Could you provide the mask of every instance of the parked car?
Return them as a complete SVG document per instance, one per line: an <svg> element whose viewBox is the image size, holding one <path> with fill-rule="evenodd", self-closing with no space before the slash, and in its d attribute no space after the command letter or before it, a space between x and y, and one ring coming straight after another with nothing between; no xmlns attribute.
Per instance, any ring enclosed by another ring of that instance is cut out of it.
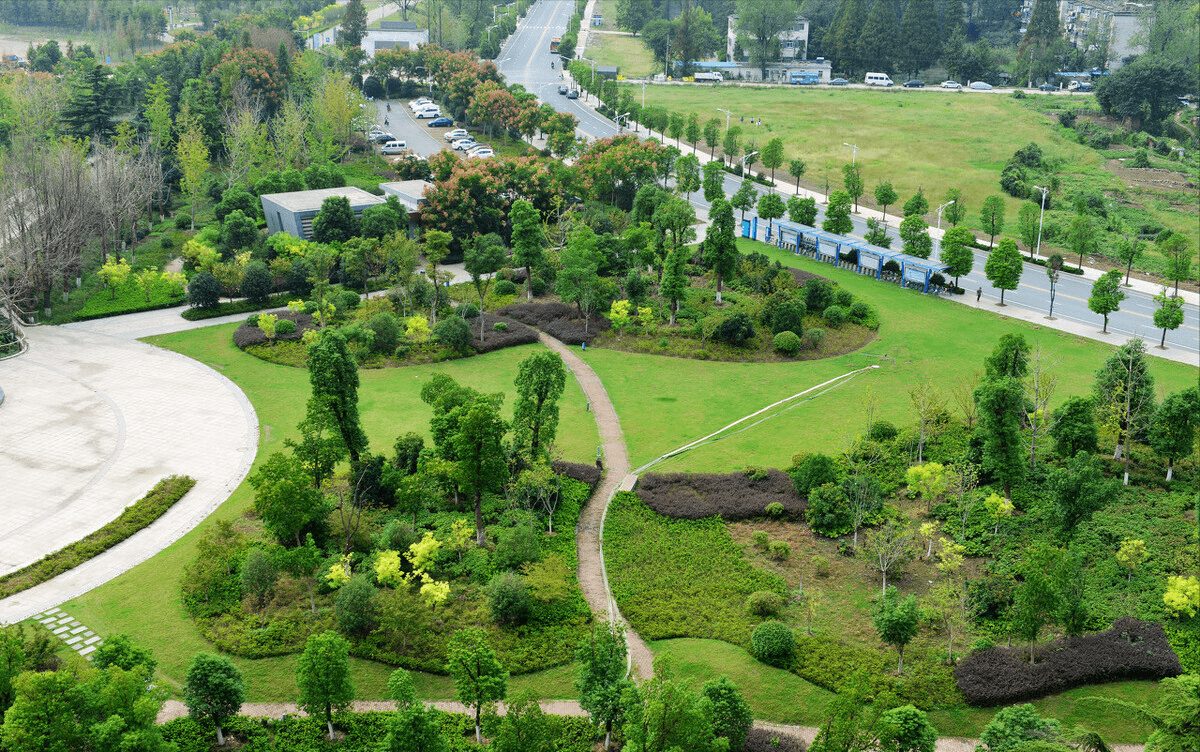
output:
<svg viewBox="0 0 1200 752"><path fill-rule="evenodd" d="M901 85L906 88L923 88L926 84L921 80L914 79L905 82Z"/></svg>
<svg viewBox="0 0 1200 752"><path fill-rule="evenodd" d="M948 80L943 82L939 85L944 89L961 89L962 85L956 81Z"/></svg>
<svg viewBox="0 0 1200 752"><path fill-rule="evenodd" d="M1037 88L1044 92L1050 92L1057 91L1058 87L1050 83L1043 83Z"/></svg>
<svg viewBox="0 0 1200 752"><path fill-rule="evenodd" d="M432 100L426 97L423 97L409 102L409 106L411 110L415 110L421 107L429 104L433 104Z"/></svg>
<svg viewBox="0 0 1200 752"><path fill-rule="evenodd" d="M564 84L560 84L557 90L559 95L564 95L568 94L568 87Z"/></svg>
<svg viewBox="0 0 1200 752"><path fill-rule="evenodd" d="M579 99L579 89L571 89L567 95L568 99Z"/></svg>
<svg viewBox="0 0 1200 752"><path fill-rule="evenodd" d="M468 137L454 141L451 145L454 150L464 151L476 145L475 139Z"/></svg>
<svg viewBox="0 0 1200 752"><path fill-rule="evenodd" d="M463 128L456 128L444 134L445 141L452 143L462 139L469 138L469 134L467 130Z"/></svg>
<svg viewBox="0 0 1200 752"><path fill-rule="evenodd" d="M381 154L386 155L402 154L406 149L406 141L400 140L392 140L384 144L380 151Z"/></svg>
<svg viewBox="0 0 1200 752"><path fill-rule="evenodd" d="M420 110L415 113L416 119L434 119L442 117L442 113L440 108L432 108Z"/></svg>
<svg viewBox="0 0 1200 752"><path fill-rule="evenodd" d="M473 151L472 151L467 154L467 158L472 158L481 159L491 157L495 155L495 152L489 148L485 148Z"/></svg>
<svg viewBox="0 0 1200 752"><path fill-rule="evenodd" d="M986 82L980 81L974 81L968 87L974 90L992 90L994 87Z"/></svg>
<svg viewBox="0 0 1200 752"><path fill-rule="evenodd" d="M449 127L453 125L454 121L447 117L438 117L430 122L427 127Z"/></svg>
<svg viewBox="0 0 1200 752"><path fill-rule="evenodd" d="M395 139L394 135L388 132L381 131L374 137L370 140L375 143L386 143Z"/></svg>
<svg viewBox="0 0 1200 752"><path fill-rule="evenodd" d="M472 153L482 150L494 151L492 145L484 143L476 143L465 148L464 151L469 155Z"/></svg>
<svg viewBox="0 0 1200 752"><path fill-rule="evenodd" d="M847 79L839 77L839 78L832 79L829 83L832 86L844 86L848 85L849 81Z"/></svg>

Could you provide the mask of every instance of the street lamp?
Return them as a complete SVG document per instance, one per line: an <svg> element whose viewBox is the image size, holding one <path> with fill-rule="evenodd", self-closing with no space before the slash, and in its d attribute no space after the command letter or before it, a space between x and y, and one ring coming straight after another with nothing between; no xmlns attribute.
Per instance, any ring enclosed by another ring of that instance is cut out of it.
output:
<svg viewBox="0 0 1200 752"><path fill-rule="evenodd" d="M953 199L938 207L937 212L937 220L938 218L937 229L939 234L938 245L939 256L940 258L941 240L941 223L943 210L957 201Z"/></svg>
<svg viewBox="0 0 1200 752"><path fill-rule="evenodd" d="M498 27L498 23L497 25L488 26L486 30L487 30L488 36L488 41L490 45L490 31L493 29Z"/></svg>
<svg viewBox="0 0 1200 752"><path fill-rule="evenodd" d="M1044 217L1044 205L1048 189L1034 185L1034 189L1040 191L1042 195L1041 200L1041 210L1039 220L1039 225L1038 236L1034 256L1037 256L1040 252L1040 244L1042 232L1042 225Z"/></svg>
<svg viewBox="0 0 1200 752"><path fill-rule="evenodd" d="M627 126L627 118L632 112L627 112L617 116L615 119L618 124L621 131Z"/></svg>
<svg viewBox="0 0 1200 752"><path fill-rule="evenodd" d="M853 149L852 158L852 167L856 162L856 157L857 151L859 147L855 144L851 144L843 142L843 145Z"/></svg>
<svg viewBox="0 0 1200 752"><path fill-rule="evenodd" d="M717 108L717 111L723 112L727 115L726 130L725 128L727 134L729 128L731 115L731 111L721 108Z"/></svg>
<svg viewBox="0 0 1200 752"><path fill-rule="evenodd" d="M1054 320L1053 313L1055 294L1055 287L1060 275L1059 268L1061 264L1056 261L1052 261L1047 268L1047 274L1050 284L1050 309L1046 320Z"/></svg>
<svg viewBox="0 0 1200 752"><path fill-rule="evenodd" d="M756 151L747 154L742 157L741 162L743 177L746 173L746 162L751 158L759 154L760 152Z"/></svg>

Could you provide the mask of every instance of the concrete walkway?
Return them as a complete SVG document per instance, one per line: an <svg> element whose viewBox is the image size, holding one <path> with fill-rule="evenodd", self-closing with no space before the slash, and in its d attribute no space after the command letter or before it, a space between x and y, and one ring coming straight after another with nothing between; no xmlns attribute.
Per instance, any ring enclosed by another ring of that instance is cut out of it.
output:
<svg viewBox="0 0 1200 752"><path fill-rule="evenodd" d="M0 364L6 399L0 410L0 506L0 574L12 572L104 526L168 475L189 475L198 483L159 520L115 547L48 582L0 601L0 624L14 623L52 608L111 579L153 556L197 525L228 497L246 476L258 448L258 422L252 406L233 382L192 359L133 340L142 335L213 324L186 322L173 309L56 327L28 328L29 352Z"/></svg>

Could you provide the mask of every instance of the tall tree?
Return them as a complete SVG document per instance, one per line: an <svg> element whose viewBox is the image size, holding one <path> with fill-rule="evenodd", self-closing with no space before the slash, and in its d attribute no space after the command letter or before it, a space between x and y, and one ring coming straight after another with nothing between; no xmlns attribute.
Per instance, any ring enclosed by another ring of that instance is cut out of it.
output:
<svg viewBox="0 0 1200 752"><path fill-rule="evenodd" d="M580 698L580 705L591 717L593 722L603 727L605 732L605 749L608 749L613 729L620 724L624 715L623 696L635 685L626 676L627 648L623 625L615 621L598 621L593 624L591 634L580 642L575 653L578 669L575 686Z"/></svg>
<svg viewBox="0 0 1200 752"><path fill-rule="evenodd" d="M183 691L184 701L192 718L212 721L215 726L219 745L224 747L225 741L222 727L224 722L238 713L245 698L244 682L241 672L227 657L201 653L194 657L188 670Z"/></svg>
<svg viewBox="0 0 1200 752"><path fill-rule="evenodd" d="M769 224L768 228L768 232L773 231L773 221L784 216L786 212L786 206L783 200L778 193L771 191L760 196L757 206L757 212L760 218L768 220Z"/></svg>
<svg viewBox="0 0 1200 752"><path fill-rule="evenodd" d="M703 130L703 136L706 144L710 149L710 160L715 156L715 147L721 143L721 124L719 118L712 118L705 123Z"/></svg>
<svg viewBox="0 0 1200 752"><path fill-rule="evenodd" d="M833 192L829 197L821 229L827 232L845 235L852 231L853 225L850 217L852 200L850 196L845 191L839 190Z"/></svg>
<svg viewBox="0 0 1200 752"><path fill-rule="evenodd" d="M546 351L532 354L519 363L514 385L518 393L514 405L514 438L517 446L528 450L532 459L536 460L548 451L556 436L559 416L558 401L565 387L565 367L561 357L557 353Z"/></svg>
<svg viewBox="0 0 1200 752"><path fill-rule="evenodd" d="M713 201L710 211L711 224L702 245L703 262L715 272L717 282L716 303L721 305L723 282L736 271L739 257L735 239L735 227L732 204L720 197Z"/></svg>
<svg viewBox="0 0 1200 752"><path fill-rule="evenodd" d="M713 752L717 749L727 749L728 745L722 738L720 747L713 746L716 741L713 725L711 702L693 689L675 678L670 661L661 659L655 660L654 677L626 694L626 712L625 733L627 741L626 749L632 752L666 752L677 749L692 752Z"/></svg>
<svg viewBox="0 0 1200 752"><path fill-rule="evenodd" d="M334 739L332 716L335 711L341 712L348 709L354 699L355 691L349 668L349 643L340 634L328 629L324 633L310 635L296 665L296 682L300 692L298 706L311 716L322 716L325 720L330 741Z"/></svg>
<svg viewBox="0 0 1200 752"><path fill-rule="evenodd" d="M71 96L62 112L63 127L66 133L80 140L87 139L105 142L114 134L112 90L113 86L110 69L91 58L83 58L71 79Z"/></svg>
<svg viewBox="0 0 1200 752"><path fill-rule="evenodd" d="M833 56L839 69L852 75L857 72L863 70L862 63L858 53L858 41L866 24L868 12L865 0L843 0L830 32Z"/></svg>
<svg viewBox="0 0 1200 752"><path fill-rule="evenodd" d="M755 207L758 200L758 194L753 184L750 180L744 179L741 183L738 190L730 200L732 207L740 211L741 214L740 221L745 222L745 212Z"/></svg>
<svg viewBox="0 0 1200 752"><path fill-rule="evenodd" d="M920 612L916 597L912 595L902 598L894 586L885 590L883 597L875 604L874 625L880 637L884 642L897 648L899 657L897 674L902 674L904 649L917 633L920 622Z"/></svg>
<svg viewBox="0 0 1200 752"><path fill-rule="evenodd" d="M898 60L902 69L915 77L923 70L929 67L936 61L941 48L941 33L938 16L936 0L908 0L903 13L899 31Z"/></svg>
<svg viewBox="0 0 1200 752"><path fill-rule="evenodd" d="M507 260L507 251L501 243L486 242L489 236L481 236L476 238L474 243L469 243L464 250L464 268L470 276L480 300L480 341L484 342L485 330L485 317L483 313L484 302L489 288L496 272L502 268Z"/></svg>
<svg viewBox="0 0 1200 752"><path fill-rule="evenodd" d="M712 703L712 713L714 732L717 736L729 740L729 750L743 749L744 742L753 722L752 711L735 684L727 676L723 676L705 681L701 689L702 695Z"/></svg>
<svg viewBox="0 0 1200 752"><path fill-rule="evenodd" d="M1094 222L1090 215L1083 213L1076 213L1068 227L1067 236L1067 245L1071 252L1079 255L1078 267L1082 270L1085 256L1097 253L1099 248L1098 237Z"/></svg>
<svg viewBox="0 0 1200 752"><path fill-rule="evenodd" d="M1148 441L1155 453L1167 460L1166 481L1172 481L1175 461L1186 456L1191 452L1200 429L1200 389L1194 386L1169 395L1156 411L1150 425Z"/></svg>
<svg viewBox="0 0 1200 752"><path fill-rule="evenodd" d="M697 113L693 112L688 115L685 136L686 140L692 144L693 148L693 155L696 155L697 146L702 134L702 130Z"/></svg>
<svg viewBox="0 0 1200 752"><path fill-rule="evenodd" d="M670 251L666 260L660 287L660 294L670 302L669 326L674 326L680 302L684 299L689 283L685 268L687 256L683 246L678 246Z"/></svg>
<svg viewBox="0 0 1200 752"><path fill-rule="evenodd" d="M456 469L457 479L464 489L473 495L474 501L476 540L479 546L486 544L486 534L482 513L482 498L484 493L499 490L507 476L507 471L502 444L507 425L500 416L503 393L479 397L472 401L460 419L456 433L452 439L457 460Z"/></svg>
<svg viewBox="0 0 1200 752"><path fill-rule="evenodd" d="M1184 320L1183 298L1168 296L1165 287L1162 292L1153 298L1159 306L1155 311L1153 317L1153 324L1162 330L1162 337L1160 341L1160 349L1165 349L1165 337L1168 330L1173 331L1183 324Z"/></svg>
<svg viewBox="0 0 1200 752"><path fill-rule="evenodd" d="M191 211L191 229L195 230L195 218L197 203L203 191L205 175L209 168L209 151L199 126L195 121L190 119L185 121L176 146L176 155L181 171L181 187L189 199Z"/></svg>
<svg viewBox="0 0 1200 752"><path fill-rule="evenodd" d="M775 170L783 165L784 157L784 147L782 138L778 137L769 140L763 148L761 156L762 164L765 167L771 169L771 180L773 184L775 180Z"/></svg>
<svg viewBox="0 0 1200 752"><path fill-rule="evenodd" d="M1144 437L1155 409L1154 379L1150 372L1143 339L1135 338L1116 348L1097 372L1094 387L1097 413L1102 433L1113 440L1115 446L1113 460L1126 460L1125 484L1128 485L1130 452L1128 445L1131 440Z"/></svg>
<svg viewBox="0 0 1200 752"><path fill-rule="evenodd" d="M932 252L933 243L928 231L928 226L921 214L906 216L901 222L899 231L903 244L904 253L928 259Z"/></svg>
<svg viewBox="0 0 1200 752"><path fill-rule="evenodd" d="M1003 197L996 195L990 195L984 201L981 208L980 220L983 230L989 234L989 246L994 246L994 237L1003 231L1005 209Z"/></svg>
<svg viewBox="0 0 1200 752"><path fill-rule="evenodd" d="M321 409L328 410L353 464L357 464L361 453L367 450L368 441L360 422L358 410L358 392L359 380L356 361L348 350L345 336L336 329L321 329L318 338L307 347L307 364L312 392L310 401Z"/></svg>
<svg viewBox="0 0 1200 752"><path fill-rule="evenodd" d="M854 211L858 212L858 200L862 195L864 191L864 181L861 174L861 170L856 164L852 163L851 165L842 165L844 189L854 199Z"/></svg>
<svg viewBox="0 0 1200 752"><path fill-rule="evenodd" d="M456 698L473 712L477 743L482 743L481 720L482 709L485 704L504 699L506 695L508 674L501 666L484 630L477 627L470 627L458 631L451 636L447 649L447 671L455 681Z"/></svg>
<svg viewBox="0 0 1200 752"><path fill-rule="evenodd" d="M1055 67L1054 52L1060 45L1062 35L1060 30L1059 7L1057 0L1035 0L1029 22L1017 51L1016 59L1019 65L1028 66L1027 85L1031 87L1034 78L1049 78Z"/></svg>
<svg viewBox="0 0 1200 752"><path fill-rule="evenodd" d="M887 207L895 203L898 199L898 194L893 187L890 181L886 181L881 183L875 188L873 193L875 200L883 209L883 219L886 224Z"/></svg>
<svg viewBox="0 0 1200 752"><path fill-rule="evenodd" d="M1004 305L1004 291L1017 289L1023 268L1023 263L1015 242L1009 238L1003 238L997 246L990 252L984 269L986 277L994 287L1001 290L1000 305Z"/></svg>
<svg viewBox="0 0 1200 752"><path fill-rule="evenodd" d="M573 228L567 242L560 255L561 268L558 273L555 290L563 302L575 302L579 313L585 320L585 332L591 308L595 305L598 292L600 254L595 233L586 225L581 224Z"/></svg>
<svg viewBox="0 0 1200 752"><path fill-rule="evenodd" d="M967 275L972 271L974 259L974 252L972 245L974 238L973 234L965 227L953 227L945 232L939 245L940 249L940 260L948 267L947 271L955 277L955 286L958 286L959 277Z"/></svg>
<svg viewBox="0 0 1200 752"><path fill-rule="evenodd" d="M718 198L725 200L724 183L724 171L722 163L712 160L705 164L702 168L702 189L705 200L711 203L715 202Z"/></svg>
<svg viewBox="0 0 1200 752"><path fill-rule="evenodd" d="M1107 272L1094 282L1091 293L1087 302L1088 308L1093 312L1103 316L1104 323L1102 332L1107 334L1107 324L1109 315L1119 309L1121 301L1125 299L1126 295L1121 289L1121 273L1118 268Z"/></svg>
<svg viewBox="0 0 1200 752"><path fill-rule="evenodd" d="M1070 541L1078 525L1085 521L1107 501L1116 497L1118 490L1116 482L1105 480L1102 459L1085 451L1079 451L1066 467L1050 469L1047 475L1046 486L1048 495L1055 505L1055 512L1063 539Z"/></svg>
<svg viewBox="0 0 1200 752"><path fill-rule="evenodd" d="M880 2L876 1L872 5L858 40L858 57L867 70L889 73L893 72L898 43L897 34L897 20L894 3L888 2Z"/></svg>
<svg viewBox="0 0 1200 752"><path fill-rule="evenodd" d="M980 429L984 437L981 468L1002 485L1006 499L1011 499L1011 487L1025 477L1026 469L1024 458L1024 444L1021 432L1021 421L1024 414L1024 394L1019 380L1006 376L986 379L973 393L978 408Z"/></svg>
<svg viewBox="0 0 1200 752"><path fill-rule="evenodd" d="M737 0L737 23L739 43L743 48L749 50L752 64L759 66L763 78L766 79L766 64L778 59L778 41L780 33L791 26L799 11L793 0L775 0L771 2L762 2L758 0Z"/></svg>
<svg viewBox="0 0 1200 752"><path fill-rule="evenodd" d="M344 48L354 48L359 47L366 32L367 20L367 14L362 0L348 0L337 41L338 46Z"/></svg>
<svg viewBox="0 0 1200 752"><path fill-rule="evenodd" d="M961 190L954 188L950 188L945 195L942 203L949 204L944 210L943 215L948 224L954 227L966 220L967 214L967 206L963 197Z"/></svg>
<svg viewBox="0 0 1200 752"><path fill-rule="evenodd" d="M805 172L806 168L806 164L804 160L798 158L790 160L789 165L789 173L792 175L796 182L796 190L794 195L798 195L800 184L799 182L801 177Z"/></svg>
<svg viewBox="0 0 1200 752"><path fill-rule="evenodd" d="M683 155L676 162L675 167L677 192L685 192L685 201L690 200L690 193L698 190L701 186L700 166L698 158L694 155Z"/></svg>
<svg viewBox="0 0 1200 752"><path fill-rule="evenodd" d="M537 211L529 201L519 199L514 201L510 210L509 219L512 229L513 260L516 264L526 267L526 293L528 301L532 301L532 284L533 268L542 264L544 260L545 235Z"/></svg>

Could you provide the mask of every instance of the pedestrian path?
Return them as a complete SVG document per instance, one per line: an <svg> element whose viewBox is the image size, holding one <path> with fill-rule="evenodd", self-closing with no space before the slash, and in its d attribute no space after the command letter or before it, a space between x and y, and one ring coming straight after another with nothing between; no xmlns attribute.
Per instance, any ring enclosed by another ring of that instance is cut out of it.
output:
<svg viewBox="0 0 1200 752"><path fill-rule="evenodd" d="M65 612L56 607L51 607L41 613L31 616L31 620L36 621L48 630L81 656L91 661L94 653L103 642L102 638Z"/></svg>

